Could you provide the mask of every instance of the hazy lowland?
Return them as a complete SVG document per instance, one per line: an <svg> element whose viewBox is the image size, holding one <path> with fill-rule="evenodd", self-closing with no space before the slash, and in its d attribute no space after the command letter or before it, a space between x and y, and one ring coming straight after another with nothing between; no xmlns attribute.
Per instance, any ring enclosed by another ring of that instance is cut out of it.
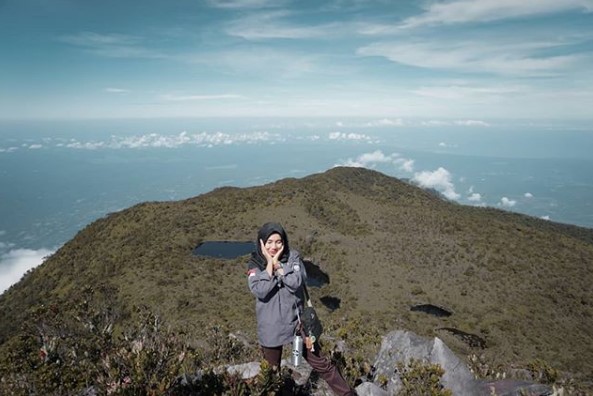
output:
<svg viewBox="0 0 593 396"><path fill-rule="evenodd" d="M34 382L40 372L57 382L48 366L47 348L62 355L61 364L75 360L80 370L88 365L105 384L107 373L101 349L85 355L75 351L87 342L96 346L126 335L147 317L159 317L169 333L188 341L199 358L197 365L246 361L259 358L255 334L254 301L246 286L246 257L224 260L194 256L191 251L204 240L252 241L260 225L271 220L281 222L289 233L290 245L329 275L330 283L310 291L325 324L328 343L344 338L350 347L347 358L371 359L382 334L392 329L407 329L421 335L441 337L459 356L479 355L483 375L532 366L536 363L587 388L586 379L593 376L593 230L561 224L495 209L462 206L443 199L439 196L378 172L357 168L334 168L324 173L248 188L221 188L185 201L143 203L100 219L87 226L45 262L0 296L0 369L8 379ZM213 341L213 332L238 335L255 346L238 348L235 354ZM409 309L417 304L434 304L453 313L443 318ZM321 303L322 296L340 299L340 307L332 312ZM72 388L88 386L90 379L81 381L73 365ZM485 342L476 343L441 328L457 329ZM69 343L70 353L60 349L59 342ZM54 389L67 389L68 385L59 384Z"/></svg>

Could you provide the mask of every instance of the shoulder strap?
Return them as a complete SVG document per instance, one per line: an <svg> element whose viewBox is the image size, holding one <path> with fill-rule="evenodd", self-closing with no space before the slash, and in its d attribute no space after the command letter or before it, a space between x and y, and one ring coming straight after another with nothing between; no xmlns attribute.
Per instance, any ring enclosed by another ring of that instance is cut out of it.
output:
<svg viewBox="0 0 593 396"><path fill-rule="evenodd" d="M305 280L303 278L303 284L302 282L304 293L305 299L308 307L312 307L312 303L309 296L307 289Z"/></svg>

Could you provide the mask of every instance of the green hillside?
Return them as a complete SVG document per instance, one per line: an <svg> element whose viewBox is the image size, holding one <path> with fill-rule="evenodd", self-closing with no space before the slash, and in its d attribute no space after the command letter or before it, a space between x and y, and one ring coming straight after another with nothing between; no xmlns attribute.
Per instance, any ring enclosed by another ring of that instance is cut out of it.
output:
<svg viewBox="0 0 593 396"><path fill-rule="evenodd" d="M59 315L74 312L89 301L112 312L118 332L138 320L138 305L158 314L173 331L182 331L194 340L204 339L215 323L232 332L240 332L255 342L254 301L246 286L245 257L226 261L192 256L192 249L205 240L253 240L260 225L269 220L281 222L288 231L291 245L330 275L330 284L311 290L330 337L349 337L352 346L368 352L363 342L352 341L364 334L378 334L395 328L409 329L421 335L440 336L460 357L475 353L492 366L504 368L523 367L538 359L559 370L571 373L578 377L593 377L593 230L570 226L489 208L469 207L446 201L429 192L374 171L356 168L336 168L300 179L286 179L263 186L248 188L221 188L194 198L177 202L147 202L101 218L82 230L41 266L32 271L0 297L0 354L10 354L26 323L39 319L39 307L59 306ZM485 349L473 348L441 327L453 328L479 336L486 341ZM415 304L434 304L454 312L450 317L436 317L409 309ZM318 300L325 295L341 299L341 307L330 313Z"/></svg>

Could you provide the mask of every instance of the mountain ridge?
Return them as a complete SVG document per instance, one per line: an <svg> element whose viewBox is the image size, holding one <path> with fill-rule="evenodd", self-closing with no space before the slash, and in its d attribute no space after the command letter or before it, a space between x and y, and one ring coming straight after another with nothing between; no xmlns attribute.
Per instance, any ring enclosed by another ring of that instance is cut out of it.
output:
<svg viewBox="0 0 593 396"><path fill-rule="evenodd" d="M245 257L225 261L196 257L190 253L200 242L208 240L253 240L260 225L269 220L281 221L289 233L290 244L330 275L331 284L310 291L315 302L324 295L341 299L341 307L335 311L319 309L331 336L357 318L380 330L402 327L423 335L443 337L457 353L468 355L476 349L436 329L453 328L482 337L488 344L478 351L496 364L508 367L542 359L565 371L587 376L593 374L593 301L591 265L593 261L593 230L564 225L492 208L469 207L450 202L405 182L368 169L340 167L299 179L291 178L249 188L221 187L202 195L177 202L146 202L106 216L88 225L41 265L0 296L0 351L16 336L36 305L60 304L65 310L90 296L110 307L118 315L118 326L124 327L135 319L134 306L145 305L164 317L173 328L199 337L213 320L234 330L241 329L253 340L255 327L252 296L248 292L244 273ZM410 311L410 306L427 303L449 308L454 314L444 319ZM358 328L363 339L366 330Z"/></svg>

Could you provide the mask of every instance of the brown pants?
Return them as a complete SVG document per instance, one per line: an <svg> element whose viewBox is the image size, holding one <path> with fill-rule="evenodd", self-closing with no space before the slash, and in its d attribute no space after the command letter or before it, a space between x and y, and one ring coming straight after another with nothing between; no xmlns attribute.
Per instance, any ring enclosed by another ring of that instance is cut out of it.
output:
<svg viewBox="0 0 593 396"><path fill-rule="evenodd" d="M323 355L320 350L320 346L317 341L314 346L315 353L303 348L303 356L310 365L328 384L331 389L339 396L350 396L356 394L349 386L336 367L327 356ZM280 367L283 346L273 347L262 347L264 357L270 365ZM304 332L302 335L304 340Z"/></svg>

